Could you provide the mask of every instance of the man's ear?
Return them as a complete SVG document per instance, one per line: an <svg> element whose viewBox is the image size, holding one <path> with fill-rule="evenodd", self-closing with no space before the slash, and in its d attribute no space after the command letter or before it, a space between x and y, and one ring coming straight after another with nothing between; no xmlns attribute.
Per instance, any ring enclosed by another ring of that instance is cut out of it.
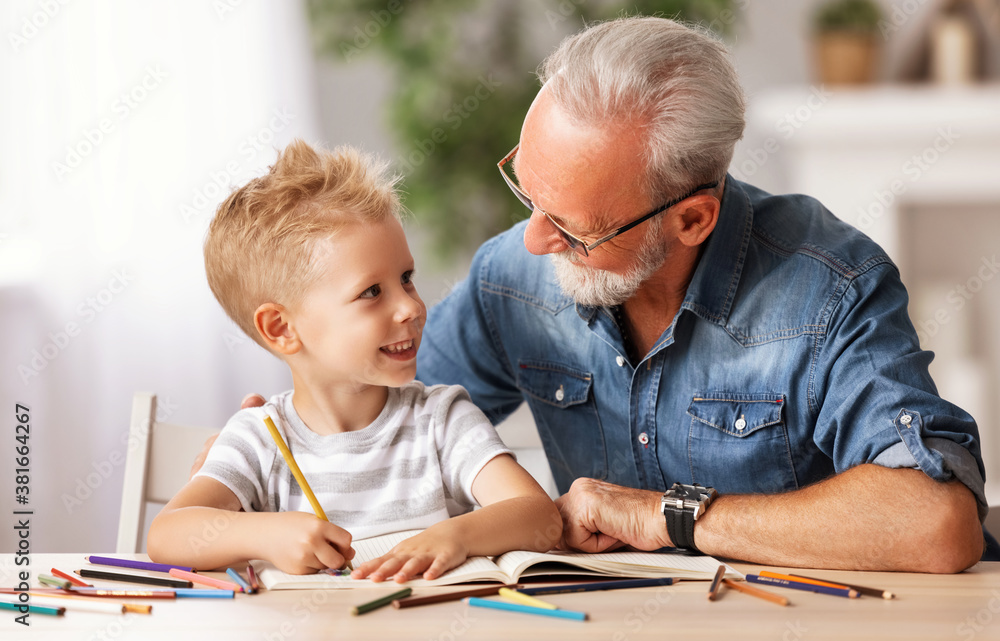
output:
<svg viewBox="0 0 1000 641"><path fill-rule="evenodd" d="M671 218L675 228L674 232L681 243L689 247L696 247L705 241L713 230L717 223L721 205L720 201L715 197L707 194L703 194L686 199Z"/></svg>
<svg viewBox="0 0 1000 641"><path fill-rule="evenodd" d="M259 306L254 314L254 323L257 331L268 348L278 354L289 355L297 352L301 349L302 344L292 325L289 311L281 305L269 302Z"/></svg>

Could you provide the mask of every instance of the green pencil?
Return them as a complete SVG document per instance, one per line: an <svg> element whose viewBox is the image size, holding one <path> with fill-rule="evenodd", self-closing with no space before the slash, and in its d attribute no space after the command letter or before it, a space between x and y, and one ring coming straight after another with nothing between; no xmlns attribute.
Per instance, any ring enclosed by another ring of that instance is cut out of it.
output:
<svg viewBox="0 0 1000 641"><path fill-rule="evenodd" d="M30 605L27 608L29 613L54 615L59 616L65 614L65 607L54 607ZM12 603L4 601L0 601L0 609L19 611L25 606L16 603Z"/></svg>
<svg viewBox="0 0 1000 641"><path fill-rule="evenodd" d="M412 588L407 587L383 597L374 600L351 608L351 614L356 616L389 605L393 600L405 598L412 593Z"/></svg>

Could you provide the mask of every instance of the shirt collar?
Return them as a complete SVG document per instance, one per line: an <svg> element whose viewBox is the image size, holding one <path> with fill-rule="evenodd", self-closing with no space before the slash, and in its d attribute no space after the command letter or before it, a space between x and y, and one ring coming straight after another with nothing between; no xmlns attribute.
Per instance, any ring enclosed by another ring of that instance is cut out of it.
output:
<svg viewBox="0 0 1000 641"><path fill-rule="evenodd" d="M727 173L719 218L715 228L707 240L681 307L719 325L726 325L745 260L751 234L753 219L753 210L749 198L738 181ZM582 319L589 323L601 308L576 304L577 312Z"/></svg>

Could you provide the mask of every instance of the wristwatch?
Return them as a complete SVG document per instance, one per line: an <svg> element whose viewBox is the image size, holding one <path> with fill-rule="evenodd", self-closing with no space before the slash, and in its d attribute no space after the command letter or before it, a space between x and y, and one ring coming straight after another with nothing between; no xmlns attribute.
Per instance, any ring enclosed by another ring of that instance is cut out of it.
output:
<svg viewBox="0 0 1000 641"><path fill-rule="evenodd" d="M668 534L675 547L701 554L694 544L694 523L700 516L704 514L708 507L718 495L715 489L706 487L696 484L691 485L676 483L664 493L661 499L661 510L665 519Z"/></svg>

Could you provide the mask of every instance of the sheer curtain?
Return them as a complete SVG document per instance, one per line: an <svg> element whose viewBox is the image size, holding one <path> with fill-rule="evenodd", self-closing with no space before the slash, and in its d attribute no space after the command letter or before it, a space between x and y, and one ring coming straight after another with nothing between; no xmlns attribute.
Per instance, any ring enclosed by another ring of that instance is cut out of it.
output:
<svg viewBox="0 0 1000 641"><path fill-rule="evenodd" d="M312 58L302 2L221 0L68 2L31 0L4 3L0 24L0 218L0 418L0 506L5 524L0 529L0 551L15 549L12 510L32 509L30 544L33 551L106 551L114 549L132 392L145 389L160 395L161 418L183 423L222 425L247 391L275 393L291 386L284 366L245 337L223 314L206 285L200 247L215 207L235 185L261 173L293 136L321 143ZM15 405L30 407L30 504L16 506L13 472Z"/></svg>

